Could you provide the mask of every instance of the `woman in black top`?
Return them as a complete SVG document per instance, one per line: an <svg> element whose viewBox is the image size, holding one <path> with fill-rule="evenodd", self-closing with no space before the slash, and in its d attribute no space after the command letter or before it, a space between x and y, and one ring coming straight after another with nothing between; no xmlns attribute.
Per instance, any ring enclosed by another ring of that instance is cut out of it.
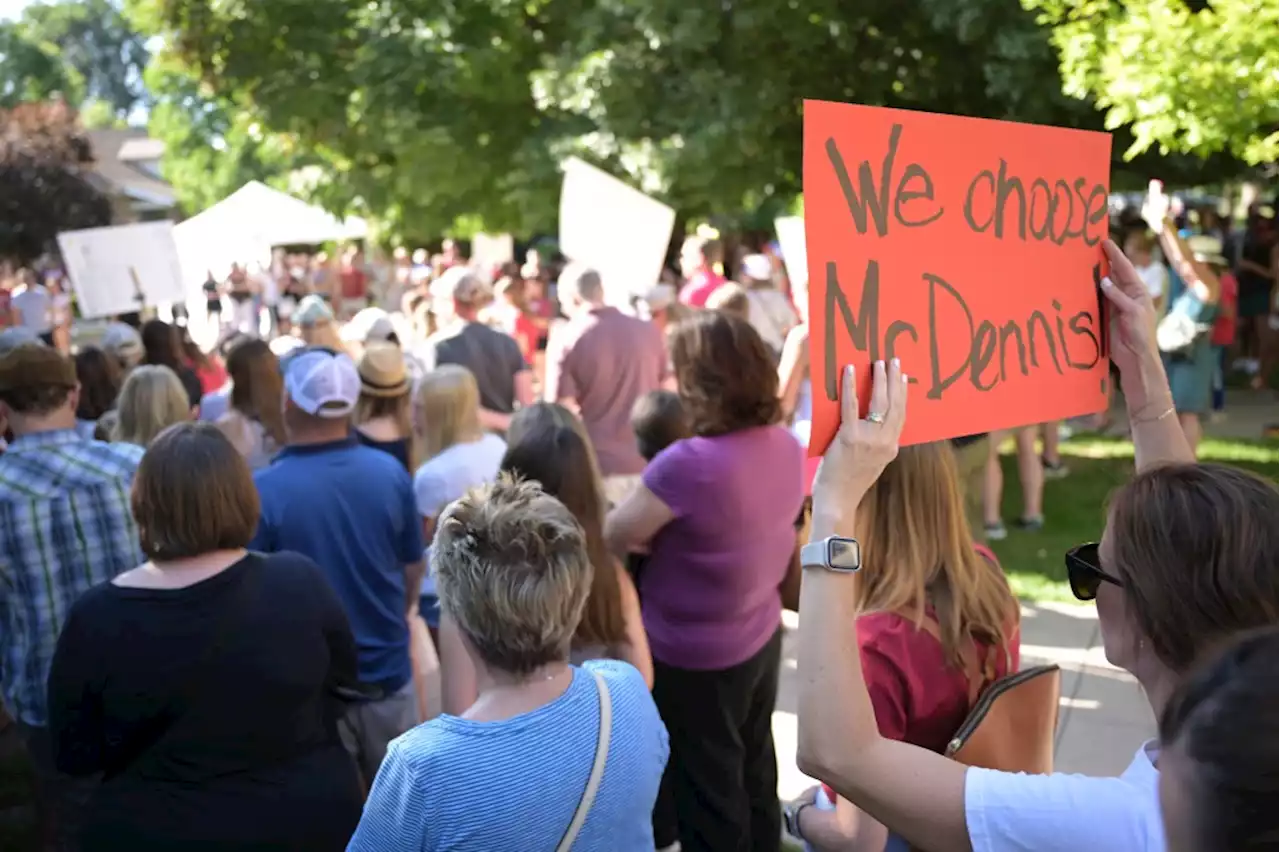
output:
<svg viewBox="0 0 1280 852"><path fill-rule="evenodd" d="M181 341L176 328L158 319L153 319L144 322L139 332L145 353L143 363L166 366L174 372L182 382L192 408L199 406L204 391L199 379L194 370L186 363L181 351Z"/></svg>
<svg viewBox="0 0 1280 852"><path fill-rule="evenodd" d="M341 605L316 564L297 554L260 555L244 550L258 523L259 501L246 463L214 425L186 423L167 428L148 448L133 483L132 506L147 563L89 591L75 603L59 639L49 680L50 728L58 770L75 775L102 773L102 782L82 819L81 849L92 850L343 850L360 817L362 794L354 767L338 736L335 690L355 680L357 650Z"/></svg>

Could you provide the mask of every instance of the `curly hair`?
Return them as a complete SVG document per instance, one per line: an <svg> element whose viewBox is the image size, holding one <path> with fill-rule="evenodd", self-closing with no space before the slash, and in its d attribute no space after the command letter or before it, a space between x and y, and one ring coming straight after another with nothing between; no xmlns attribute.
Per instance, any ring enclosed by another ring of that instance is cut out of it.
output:
<svg viewBox="0 0 1280 852"><path fill-rule="evenodd" d="M771 353L756 330L746 320L718 311L700 311L674 328L670 334L669 344L680 397L685 407L693 433L699 436L716 436L754 427L778 423L783 418L778 393L778 378Z"/></svg>

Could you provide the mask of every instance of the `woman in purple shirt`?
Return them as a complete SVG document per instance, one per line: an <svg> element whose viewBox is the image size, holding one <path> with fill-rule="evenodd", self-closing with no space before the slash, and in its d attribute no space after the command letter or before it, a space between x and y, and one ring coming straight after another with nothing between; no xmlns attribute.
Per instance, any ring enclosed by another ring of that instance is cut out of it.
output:
<svg viewBox="0 0 1280 852"><path fill-rule="evenodd" d="M794 521L803 500L803 449L780 422L776 372L767 347L748 322L716 312L702 312L676 327L670 340L673 366L695 437L676 442L656 456L643 473L643 484L608 516L605 533L617 553L648 549L650 557L639 583L643 618L654 660L654 697L672 739L666 781L672 793L684 852L708 850L778 850L780 838L776 759L771 730L781 646L781 585L796 543Z"/></svg>

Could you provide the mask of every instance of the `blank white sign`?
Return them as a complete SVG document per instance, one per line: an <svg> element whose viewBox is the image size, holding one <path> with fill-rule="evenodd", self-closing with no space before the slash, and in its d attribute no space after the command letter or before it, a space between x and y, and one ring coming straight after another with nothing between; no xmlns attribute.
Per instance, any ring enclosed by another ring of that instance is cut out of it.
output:
<svg viewBox="0 0 1280 852"><path fill-rule="evenodd" d="M184 301L186 296L182 281L182 272L173 236L173 222L161 221L60 233L57 238L66 270L75 292L81 316L88 318L111 316Z"/></svg>
<svg viewBox="0 0 1280 852"><path fill-rule="evenodd" d="M600 273L608 302L618 306L628 306L632 297L644 295L658 283L671 237L675 214L671 208L649 197L614 177L576 158L571 158L565 163L560 208L559 249L569 259L596 269Z"/></svg>
<svg viewBox="0 0 1280 852"><path fill-rule="evenodd" d="M487 279L491 278L496 267L514 260L514 241L510 234L495 235L477 232L472 239L471 265Z"/></svg>
<svg viewBox="0 0 1280 852"><path fill-rule="evenodd" d="M775 220L775 229L787 274L793 288L804 288L808 281L807 252L803 217L787 217Z"/></svg>

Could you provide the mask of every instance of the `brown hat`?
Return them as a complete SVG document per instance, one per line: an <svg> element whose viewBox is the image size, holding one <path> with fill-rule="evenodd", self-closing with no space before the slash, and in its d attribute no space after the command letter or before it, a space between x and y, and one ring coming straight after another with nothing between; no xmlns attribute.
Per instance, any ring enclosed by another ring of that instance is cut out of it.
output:
<svg viewBox="0 0 1280 852"><path fill-rule="evenodd" d="M358 365L362 393L376 397L396 397L407 393L410 388L405 360L402 350L395 344L373 340L365 346Z"/></svg>
<svg viewBox="0 0 1280 852"><path fill-rule="evenodd" d="M74 361L53 348L40 343L25 343L10 350L0 357L0 393L56 387L72 389L78 385Z"/></svg>

